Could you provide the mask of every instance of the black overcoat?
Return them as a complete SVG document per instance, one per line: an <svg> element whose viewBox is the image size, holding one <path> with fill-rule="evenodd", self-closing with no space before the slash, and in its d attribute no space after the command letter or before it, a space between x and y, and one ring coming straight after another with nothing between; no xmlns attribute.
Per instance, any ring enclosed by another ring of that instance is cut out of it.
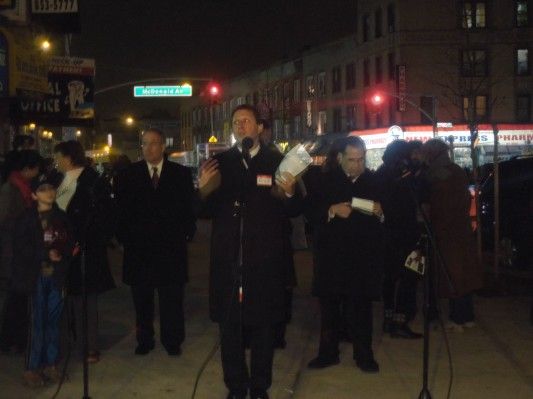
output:
<svg viewBox="0 0 533 399"><path fill-rule="evenodd" d="M221 186L204 202L204 213L212 217L212 232L210 262L210 316L214 322L237 321L242 316L244 323L248 325L260 325L277 323L284 320L286 314L285 305L285 289L293 283L294 277L291 273L290 263L287 257L292 257L289 235L290 226L288 218L299 214L302 199L298 193L291 198L275 196L273 192L275 184L275 172L283 157L280 153L261 146L259 152L250 161L248 170L244 167L241 154L236 147L217 155L221 177ZM237 302L240 244L241 216L242 214L242 276L244 297L242 307ZM258 176L266 185L259 185Z"/></svg>
<svg viewBox="0 0 533 399"><path fill-rule="evenodd" d="M66 213L73 230L75 242L81 246L86 245L86 277L88 293L101 293L116 287L109 266L107 251L107 244L112 234L114 227L114 201L111 196L111 192L105 181L100 180L98 173L90 167L85 167L77 180L76 190L66 209ZM67 293L75 295L82 294L81 283L81 251L74 257L68 272L67 281Z"/></svg>
<svg viewBox="0 0 533 399"><path fill-rule="evenodd" d="M368 215L354 209L347 219L336 217L328 221L328 210L331 205L343 202L351 202L353 197L379 201L379 191L374 173L366 170L353 184L340 167L322 174L322 188L319 194L319 198L313 201L315 208L315 220L317 228L318 263L314 280L314 294L318 296L340 295L361 296L369 297L376 299L380 297L382 288L383 250L383 234L380 220L375 215Z"/></svg>
<svg viewBox="0 0 533 399"><path fill-rule="evenodd" d="M195 231L194 192L191 170L186 167L164 160L158 186L154 190L146 161L139 161L129 166L117 180L116 192L119 208L119 223L118 236L124 246L123 279L126 284L153 287L158 287L185 283L188 279L187 248L187 239L192 237Z"/></svg>

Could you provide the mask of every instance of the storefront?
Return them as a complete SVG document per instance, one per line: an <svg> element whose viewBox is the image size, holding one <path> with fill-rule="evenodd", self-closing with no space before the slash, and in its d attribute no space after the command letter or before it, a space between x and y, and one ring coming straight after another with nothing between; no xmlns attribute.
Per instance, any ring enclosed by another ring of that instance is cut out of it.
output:
<svg viewBox="0 0 533 399"><path fill-rule="evenodd" d="M408 141L417 140L423 142L435 137L445 140L453 147L454 161L461 166L470 168L472 164L470 153L471 135L467 125L454 125L450 123L439 123L434 133L432 125L406 126L402 127L394 125L388 128L380 128L349 132L349 135L358 135L365 141L367 148L367 164L372 169L376 169L382 162L381 158L387 145L394 140L401 139ZM513 156L533 153L533 124L496 124L498 131L499 159L508 159ZM492 125L478 125L478 137L475 143L475 147L478 152L481 165L492 162L494 151L494 135Z"/></svg>

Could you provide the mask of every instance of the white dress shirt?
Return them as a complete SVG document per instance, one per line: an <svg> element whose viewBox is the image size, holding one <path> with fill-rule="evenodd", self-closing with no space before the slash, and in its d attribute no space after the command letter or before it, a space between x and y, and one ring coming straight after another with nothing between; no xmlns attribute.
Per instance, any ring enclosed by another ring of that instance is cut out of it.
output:
<svg viewBox="0 0 533 399"><path fill-rule="evenodd" d="M77 180L85 168L81 167L70 170L66 172L63 180L57 190L56 203L61 210L66 211L67 208L76 190L77 186Z"/></svg>
<svg viewBox="0 0 533 399"><path fill-rule="evenodd" d="M159 177L161 177L162 168L164 161L164 159L163 159L157 164L152 164L148 162L146 162L148 169L150 177L151 178L152 178L154 173L154 169L155 167Z"/></svg>

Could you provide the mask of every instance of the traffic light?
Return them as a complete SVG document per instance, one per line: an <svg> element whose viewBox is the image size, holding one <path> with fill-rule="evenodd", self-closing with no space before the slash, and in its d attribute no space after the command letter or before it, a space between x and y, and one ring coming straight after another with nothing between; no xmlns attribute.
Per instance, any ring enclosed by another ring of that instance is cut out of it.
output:
<svg viewBox="0 0 533 399"><path fill-rule="evenodd" d="M381 113L385 104L385 102L386 98L384 94L379 92L372 92L367 99L367 103L370 111L373 113L377 114Z"/></svg>
<svg viewBox="0 0 533 399"><path fill-rule="evenodd" d="M221 92L220 87L218 84L214 83L210 83L208 86L208 93L211 98L215 98L219 96Z"/></svg>

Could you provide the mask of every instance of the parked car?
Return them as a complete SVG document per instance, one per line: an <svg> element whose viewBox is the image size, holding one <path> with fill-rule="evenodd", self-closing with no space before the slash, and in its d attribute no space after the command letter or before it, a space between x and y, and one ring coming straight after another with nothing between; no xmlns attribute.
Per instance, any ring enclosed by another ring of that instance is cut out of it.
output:
<svg viewBox="0 0 533 399"><path fill-rule="evenodd" d="M533 250L533 156L518 156L499 163L500 179L500 247L502 264L509 267L526 268L531 267ZM486 176L480 187L480 200L482 231L483 241L488 247L493 248L494 242L494 166L489 164Z"/></svg>

